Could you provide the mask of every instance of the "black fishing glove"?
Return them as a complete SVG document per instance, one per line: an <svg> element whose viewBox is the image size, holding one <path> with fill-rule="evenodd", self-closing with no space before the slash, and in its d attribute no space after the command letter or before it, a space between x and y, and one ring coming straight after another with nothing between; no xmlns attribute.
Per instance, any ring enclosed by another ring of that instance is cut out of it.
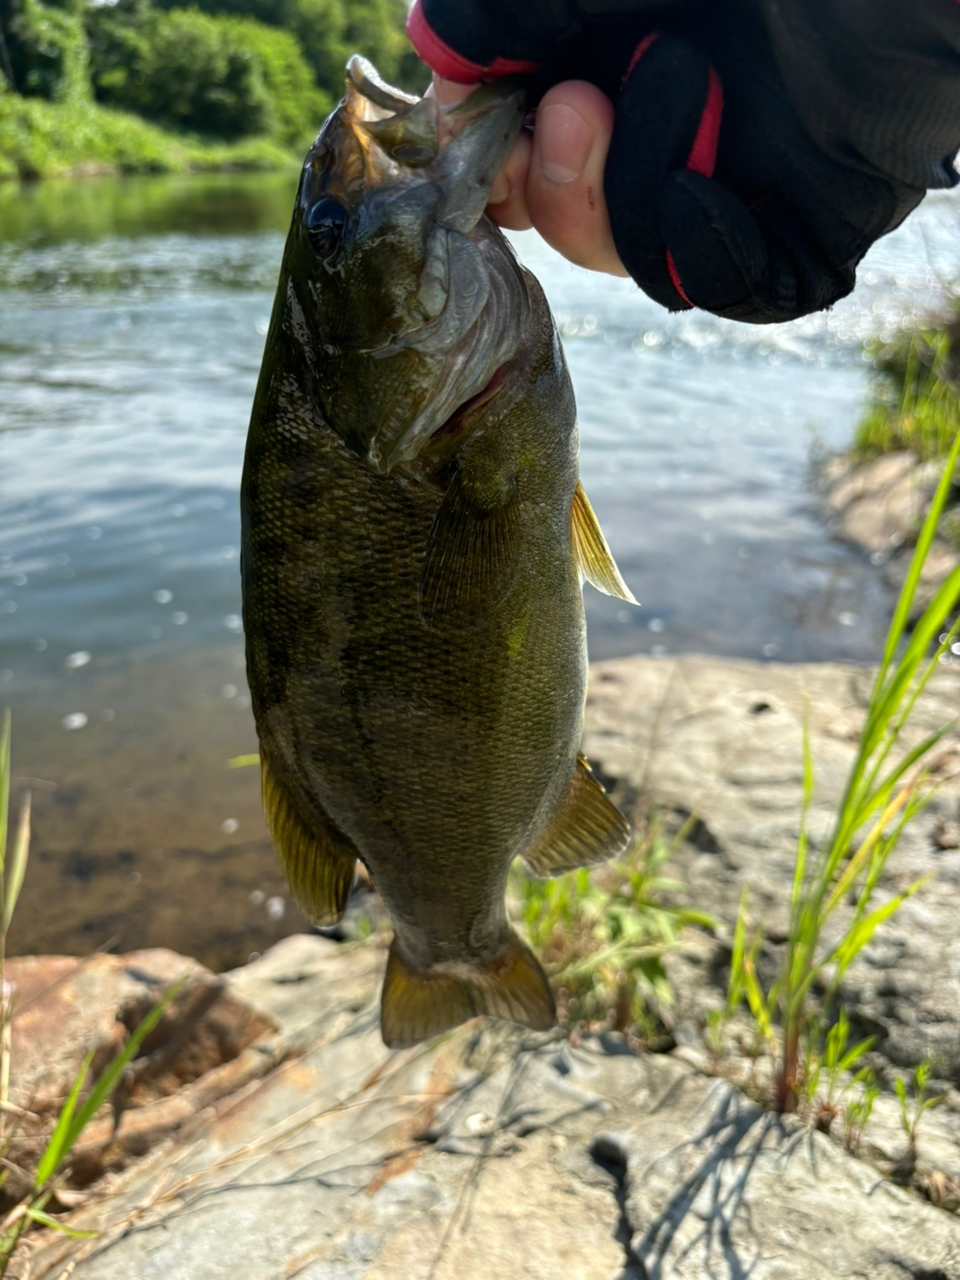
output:
<svg viewBox="0 0 960 1280"><path fill-rule="evenodd" d="M959 179L952 160L960 144L960 0L533 0L417 0L407 26L417 52L439 76L465 83L518 71L534 75L538 93L566 78L586 79L602 88L617 107L604 184L613 237L622 263L645 292L672 311L695 305L723 316L756 323L784 321L828 306L852 290L857 263L875 240L898 225L929 188L953 186Z"/></svg>

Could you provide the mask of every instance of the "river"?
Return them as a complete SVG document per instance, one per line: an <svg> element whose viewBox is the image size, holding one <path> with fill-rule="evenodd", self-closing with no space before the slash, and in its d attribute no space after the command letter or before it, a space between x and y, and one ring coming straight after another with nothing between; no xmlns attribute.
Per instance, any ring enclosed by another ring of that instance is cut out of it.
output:
<svg viewBox="0 0 960 1280"><path fill-rule="evenodd" d="M219 967L241 962L300 923L265 840L255 769L228 770L227 759L257 749L243 672L238 565L238 485L247 424L296 177L223 175L201 178L93 179L0 189L0 705L13 708L15 784L35 793L32 863L10 942L11 950L87 952L97 947L174 946ZM831 535L810 476L817 456L848 446L868 387L861 342L925 311L955 272L959 204L939 196L870 253L856 294L824 314L789 325L752 328L692 313L669 316L627 282L592 275L565 264L531 233L513 236L519 254L543 282L561 330L581 413L583 481L639 608L586 591L591 657L699 652L788 661L873 658L878 654L892 602L875 565Z"/></svg>

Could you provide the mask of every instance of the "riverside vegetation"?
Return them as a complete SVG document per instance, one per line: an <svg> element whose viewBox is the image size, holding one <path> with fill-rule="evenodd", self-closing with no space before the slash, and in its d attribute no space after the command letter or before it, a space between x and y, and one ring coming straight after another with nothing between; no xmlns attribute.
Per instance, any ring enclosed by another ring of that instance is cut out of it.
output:
<svg viewBox="0 0 960 1280"><path fill-rule="evenodd" d="M341 96L344 60L358 48L373 57L389 80L408 88L421 88L425 74L402 33L406 9L403 0L203 0L188 7L169 0L119 0L114 4L90 5L81 0L0 0L0 177L39 178L70 172L171 172L218 168L273 169L297 164L324 117Z"/></svg>

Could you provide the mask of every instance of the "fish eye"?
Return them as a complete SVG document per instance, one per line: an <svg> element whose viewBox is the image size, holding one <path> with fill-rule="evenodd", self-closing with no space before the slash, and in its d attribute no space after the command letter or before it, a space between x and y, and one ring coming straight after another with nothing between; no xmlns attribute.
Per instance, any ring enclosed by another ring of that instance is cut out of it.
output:
<svg viewBox="0 0 960 1280"><path fill-rule="evenodd" d="M347 216L344 206L332 196L319 199L307 212L304 221L307 237L312 248L322 258L328 258L336 251L342 238Z"/></svg>
<svg viewBox="0 0 960 1280"><path fill-rule="evenodd" d="M423 167L433 162L437 156L437 148L413 143L402 143L391 149L392 156L398 160L414 167Z"/></svg>

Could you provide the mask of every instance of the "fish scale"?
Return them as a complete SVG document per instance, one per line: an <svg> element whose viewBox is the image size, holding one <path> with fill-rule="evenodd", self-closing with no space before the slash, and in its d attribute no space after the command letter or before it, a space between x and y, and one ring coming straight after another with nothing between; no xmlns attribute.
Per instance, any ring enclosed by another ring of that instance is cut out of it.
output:
<svg viewBox="0 0 960 1280"><path fill-rule="evenodd" d="M343 914L357 858L366 864L396 928L382 996L382 1031L388 1045L410 1044L484 1012L545 1029L555 1020L553 997L538 961L508 925L503 898L510 862L521 855L536 874L555 874L623 852L628 828L578 753L587 676L581 575L629 599L577 480L578 437L573 393L546 299L477 204L522 120L523 97L514 86L483 90L451 114L382 86L370 65L352 60L345 99L329 118L304 166L251 420L242 486L244 616L249 680L258 732L268 824L292 888L308 916L328 924ZM409 115L415 147L404 142Z"/></svg>

